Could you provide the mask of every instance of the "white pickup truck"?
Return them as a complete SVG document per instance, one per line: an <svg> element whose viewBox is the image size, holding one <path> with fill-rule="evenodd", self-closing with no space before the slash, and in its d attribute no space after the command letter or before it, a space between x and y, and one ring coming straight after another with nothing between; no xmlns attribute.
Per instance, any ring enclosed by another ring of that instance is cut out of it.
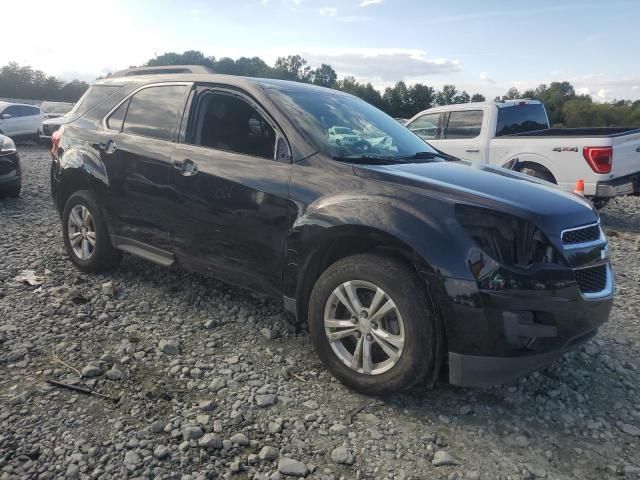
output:
<svg viewBox="0 0 640 480"><path fill-rule="evenodd" d="M421 112L408 121L406 126L436 148L448 154L465 160L478 161L519 171L554 183L567 190L573 191L578 180L584 180L584 194L599 202L618 195L636 194L640 192L640 128L549 128L548 118L543 105L536 100L510 100L441 106Z"/></svg>

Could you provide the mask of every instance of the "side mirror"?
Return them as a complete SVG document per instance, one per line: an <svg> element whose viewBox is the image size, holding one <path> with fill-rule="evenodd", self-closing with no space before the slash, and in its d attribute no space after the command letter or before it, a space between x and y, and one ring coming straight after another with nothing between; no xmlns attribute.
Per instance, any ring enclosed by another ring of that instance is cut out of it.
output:
<svg viewBox="0 0 640 480"><path fill-rule="evenodd" d="M12 118L12 115L5 113L4 112L1 116L2 119L7 119Z"/></svg>

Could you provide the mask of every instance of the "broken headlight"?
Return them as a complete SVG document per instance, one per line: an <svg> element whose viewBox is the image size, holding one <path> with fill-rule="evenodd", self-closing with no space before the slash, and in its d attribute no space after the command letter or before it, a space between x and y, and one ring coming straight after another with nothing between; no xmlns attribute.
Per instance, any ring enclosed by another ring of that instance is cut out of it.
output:
<svg viewBox="0 0 640 480"><path fill-rule="evenodd" d="M459 222L468 234L477 244L480 249L495 261L505 266L525 268L538 263L550 263L555 262L556 258L554 249L544 234L534 225L526 221L513 216L482 208L459 205L456 208L456 215Z"/></svg>

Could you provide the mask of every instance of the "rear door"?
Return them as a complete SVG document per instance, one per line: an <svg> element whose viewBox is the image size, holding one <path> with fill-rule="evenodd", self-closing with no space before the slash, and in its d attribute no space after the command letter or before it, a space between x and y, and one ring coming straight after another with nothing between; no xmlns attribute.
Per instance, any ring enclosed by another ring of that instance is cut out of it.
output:
<svg viewBox="0 0 640 480"><path fill-rule="evenodd" d="M432 144L437 148L449 154L461 159L476 161L484 161L484 140L483 129L485 116L483 109L474 109L472 110L454 110L448 113L445 119L441 139Z"/></svg>
<svg viewBox="0 0 640 480"><path fill-rule="evenodd" d="M21 117L23 121L24 134L31 134L35 135L41 130L43 117L42 118L40 107L23 105L19 107L21 112Z"/></svg>
<svg viewBox="0 0 640 480"><path fill-rule="evenodd" d="M169 249L169 222L167 212L170 195L168 182L171 155L174 148L181 118L190 85L186 83L173 83L143 87L115 108L105 120L105 129L93 145L107 169L107 177L111 183L110 188L104 191L102 200L116 243L123 242L130 244L135 242L165 250Z"/></svg>
<svg viewBox="0 0 640 480"><path fill-rule="evenodd" d="M226 281L257 290L276 294L281 292L284 242L288 224L289 202L288 198L291 167L288 143L278 126L262 108L250 98L239 92L201 86L194 92L184 134L184 142L176 146L172 156L170 186L174 194L171 216L174 220L171 237L178 260L194 269L222 278Z"/></svg>

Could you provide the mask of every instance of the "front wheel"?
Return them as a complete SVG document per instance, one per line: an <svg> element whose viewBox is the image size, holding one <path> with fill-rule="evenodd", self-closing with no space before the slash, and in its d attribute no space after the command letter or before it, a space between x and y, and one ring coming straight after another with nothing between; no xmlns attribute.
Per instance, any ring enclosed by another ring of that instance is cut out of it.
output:
<svg viewBox="0 0 640 480"><path fill-rule="evenodd" d="M102 272L110 269L118 263L121 257L120 252L114 249L111 243L106 225L103 219L102 214L92 194L87 191L79 191L70 196L65 206L62 218L64 242L70 258L79 269L86 272Z"/></svg>
<svg viewBox="0 0 640 480"><path fill-rule="evenodd" d="M346 385L362 393L377 395L386 394L407 389L422 379L428 373L433 371L436 352L435 319L424 285L412 270L396 259L376 254L363 254L345 258L331 265L320 277L313 289L309 307L309 325L312 340L317 353L330 372Z"/></svg>

